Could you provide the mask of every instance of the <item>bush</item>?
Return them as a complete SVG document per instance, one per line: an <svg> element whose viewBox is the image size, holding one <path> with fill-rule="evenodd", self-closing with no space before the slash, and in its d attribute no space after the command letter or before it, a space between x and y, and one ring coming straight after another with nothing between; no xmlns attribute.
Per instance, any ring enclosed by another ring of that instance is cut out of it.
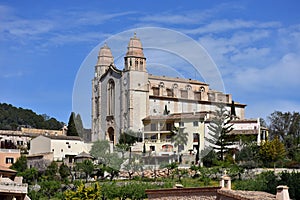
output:
<svg viewBox="0 0 300 200"><path fill-rule="evenodd" d="M280 176L280 179L279 184L282 185L287 185L289 188L289 193L291 198L296 199L300 199L300 173L298 172L291 172L293 173L286 172L282 172Z"/></svg>
<svg viewBox="0 0 300 200"><path fill-rule="evenodd" d="M278 185L278 181L276 176L273 171L267 171L269 172L264 172L258 175L255 179L239 181L235 181L235 184L234 188L238 190L243 190L260 191L264 191L269 193L276 194L276 188Z"/></svg>

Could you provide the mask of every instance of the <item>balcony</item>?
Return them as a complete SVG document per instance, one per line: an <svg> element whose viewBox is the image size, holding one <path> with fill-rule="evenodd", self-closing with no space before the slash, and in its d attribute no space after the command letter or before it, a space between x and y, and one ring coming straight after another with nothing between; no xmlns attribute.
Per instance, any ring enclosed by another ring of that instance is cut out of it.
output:
<svg viewBox="0 0 300 200"><path fill-rule="evenodd" d="M11 180L10 179L7 181L3 179L7 179L9 178L2 178L0 181L0 193L10 193L23 194L27 194L27 191L28 185L24 183L18 183L14 182Z"/></svg>

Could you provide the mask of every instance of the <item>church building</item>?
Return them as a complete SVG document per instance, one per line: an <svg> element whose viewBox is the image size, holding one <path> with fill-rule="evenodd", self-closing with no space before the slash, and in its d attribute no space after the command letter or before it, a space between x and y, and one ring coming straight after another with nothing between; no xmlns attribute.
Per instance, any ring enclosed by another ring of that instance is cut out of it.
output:
<svg viewBox="0 0 300 200"><path fill-rule="evenodd" d="M216 108L215 102L223 102L229 112L233 103L231 94L225 94L222 92L210 89L208 84L197 80L179 78L153 75L147 72L147 60L144 54L142 44L139 38L135 34L129 41L126 54L124 58L124 66L122 70L118 69L114 63L114 58L110 48L105 44L99 51L97 63L95 67L95 75L92 81L92 141L101 140L108 140L114 144L118 143L120 134L129 130L140 133L144 143L153 151L166 152L173 152L173 145L170 141L174 127L185 127L189 135L189 142L185 145L187 149L193 149L197 144L204 145L205 121ZM245 104L234 102L236 118L243 120L244 114ZM198 143L200 139L202 143Z"/></svg>

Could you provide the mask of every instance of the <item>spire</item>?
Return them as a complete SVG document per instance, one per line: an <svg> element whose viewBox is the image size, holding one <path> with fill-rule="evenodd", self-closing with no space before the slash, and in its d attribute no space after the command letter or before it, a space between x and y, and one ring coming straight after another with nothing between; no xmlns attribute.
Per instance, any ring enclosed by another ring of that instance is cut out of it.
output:
<svg viewBox="0 0 300 200"><path fill-rule="evenodd" d="M103 47L101 47L98 55L98 60L97 65L104 66L109 66L109 65L114 63L114 59L110 48L108 47L106 43L105 43Z"/></svg>
<svg viewBox="0 0 300 200"><path fill-rule="evenodd" d="M97 77L101 77L105 72L111 64L114 64L114 59L111 50L107 45L106 42L103 47L101 47L99 51L97 65L96 63L95 70L95 76Z"/></svg>
<svg viewBox="0 0 300 200"><path fill-rule="evenodd" d="M139 38L138 39L135 32L134 35L130 40L128 44L127 50L126 57L134 57L145 58L144 55L142 46L141 42Z"/></svg>
<svg viewBox="0 0 300 200"><path fill-rule="evenodd" d="M144 73L146 70L146 59L144 55L143 50L142 44L139 38L138 39L135 32L134 35L130 40L128 44L127 51L125 58L125 70L143 71Z"/></svg>

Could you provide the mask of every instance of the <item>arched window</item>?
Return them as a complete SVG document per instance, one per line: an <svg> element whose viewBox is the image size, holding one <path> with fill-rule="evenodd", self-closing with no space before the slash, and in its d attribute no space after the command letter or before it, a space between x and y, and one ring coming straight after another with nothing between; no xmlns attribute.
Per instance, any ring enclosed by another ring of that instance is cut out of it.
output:
<svg viewBox="0 0 300 200"><path fill-rule="evenodd" d="M114 108L115 102L115 84L113 80L111 80L113 79L109 80L107 87L107 101L108 107L107 105L108 110L108 114L109 116L114 115L115 106Z"/></svg>

